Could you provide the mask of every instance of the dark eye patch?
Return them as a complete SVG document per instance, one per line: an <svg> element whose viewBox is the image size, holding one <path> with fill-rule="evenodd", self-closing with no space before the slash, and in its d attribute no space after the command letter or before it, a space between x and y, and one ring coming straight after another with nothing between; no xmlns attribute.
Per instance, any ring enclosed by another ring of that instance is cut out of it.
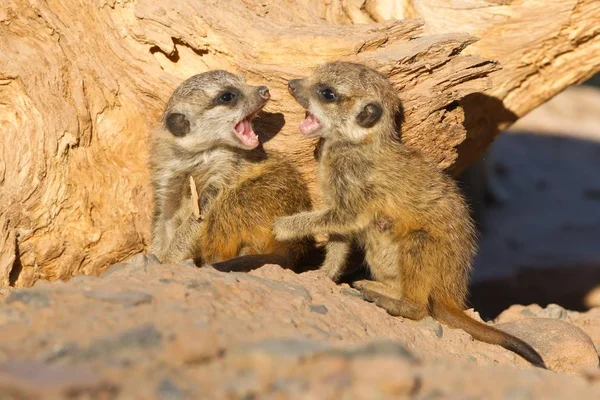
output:
<svg viewBox="0 0 600 400"><path fill-rule="evenodd" d="M223 90L214 98L213 103L215 106L219 105L234 106L241 95L241 92L237 89L232 87L228 87Z"/></svg>
<svg viewBox="0 0 600 400"><path fill-rule="evenodd" d="M236 94L230 92L226 92L222 94L221 94L219 98L219 101L224 103L229 102L233 100L237 97Z"/></svg>

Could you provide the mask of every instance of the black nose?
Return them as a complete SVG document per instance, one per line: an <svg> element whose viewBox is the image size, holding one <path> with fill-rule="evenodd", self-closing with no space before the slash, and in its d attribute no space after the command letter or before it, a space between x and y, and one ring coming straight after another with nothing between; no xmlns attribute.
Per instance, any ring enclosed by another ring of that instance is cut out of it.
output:
<svg viewBox="0 0 600 400"><path fill-rule="evenodd" d="M288 82L288 89L290 93L294 93L297 88L299 85L300 80L298 79L293 79Z"/></svg>
<svg viewBox="0 0 600 400"><path fill-rule="evenodd" d="M270 98L270 93L268 87L264 86L262 86L258 88L258 92L261 97L266 100Z"/></svg>

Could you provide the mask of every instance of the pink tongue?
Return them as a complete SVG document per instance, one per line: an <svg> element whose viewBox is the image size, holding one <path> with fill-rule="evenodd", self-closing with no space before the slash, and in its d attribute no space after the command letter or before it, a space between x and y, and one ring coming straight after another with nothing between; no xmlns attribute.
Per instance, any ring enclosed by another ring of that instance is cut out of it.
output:
<svg viewBox="0 0 600 400"><path fill-rule="evenodd" d="M318 120L314 115L311 114L303 120L301 121L300 126L300 132L304 135L308 135L312 133L317 130L320 126L320 122Z"/></svg>
<svg viewBox="0 0 600 400"><path fill-rule="evenodd" d="M251 124L249 120L245 119L236 124L235 129L237 135L241 142L247 146L252 148L256 147L259 143L258 138L254 132Z"/></svg>

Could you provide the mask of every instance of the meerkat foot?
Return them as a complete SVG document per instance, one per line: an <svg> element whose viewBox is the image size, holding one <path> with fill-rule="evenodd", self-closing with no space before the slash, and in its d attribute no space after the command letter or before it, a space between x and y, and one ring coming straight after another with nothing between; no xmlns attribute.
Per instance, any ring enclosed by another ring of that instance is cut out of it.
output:
<svg viewBox="0 0 600 400"><path fill-rule="evenodd" d="M388 288L384 285L380 283L367 280L362 280L353 283L352 286L361 292L362 297L365 301L372 302L378 305L382 297L390 298L391 293L388 293Z"/></svg>
<svg viewBox="0 0 600 400"><path fill-rule="evenodd" d="M370 293L376 295L385 295L389 297L396 298L401 298L402 294L399 288L394 288L379 282L365 279L352 282L352 286L358 290L365 293Z"/></svg>
<svg viewBox="0 0 600 400"><path fill-rule="evenodd" d="M361 291L363 298L367 301L375 303L379 307L385 309L391 316L399 316L415 320L420 320L428 314L425 306L416 304L405 298L400 294L398 290L378 282L364 280L354 282L353 287Z"/></svg>

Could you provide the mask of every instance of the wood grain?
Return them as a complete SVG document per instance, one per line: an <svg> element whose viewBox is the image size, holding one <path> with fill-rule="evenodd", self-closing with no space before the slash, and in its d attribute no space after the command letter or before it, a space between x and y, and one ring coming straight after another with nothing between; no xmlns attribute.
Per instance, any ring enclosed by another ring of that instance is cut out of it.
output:
<svg viewBox="0 0 600 400"><path fill-rule="evenodd" d="M245 75L250 82L269 85L273 97L266 110L285 119L285 125L266 119L261 128L265 136L277 135L265 145L285 152L301 168L317 201L312 153L314 142L303 139L296 131L304 112L285 91L286 80L308 74L313 66L327 60L342 59L366 63L387 74L397 88L405 104L404 141L420 148L442 168L458 171L483 151L499 131L570 84L592 75L600 66L599 9L597 0L528 1L427 0L397 1L226 0L222 1L108 0L47 0L43 1L5 0L0 7L0 138L0 285L30 286L38 279L67 279L78 274L100 274L106 267L146 248L150 233L151 198L148 182L147 140L171 92L183 79L206 70L220 68Z"/></svg>

